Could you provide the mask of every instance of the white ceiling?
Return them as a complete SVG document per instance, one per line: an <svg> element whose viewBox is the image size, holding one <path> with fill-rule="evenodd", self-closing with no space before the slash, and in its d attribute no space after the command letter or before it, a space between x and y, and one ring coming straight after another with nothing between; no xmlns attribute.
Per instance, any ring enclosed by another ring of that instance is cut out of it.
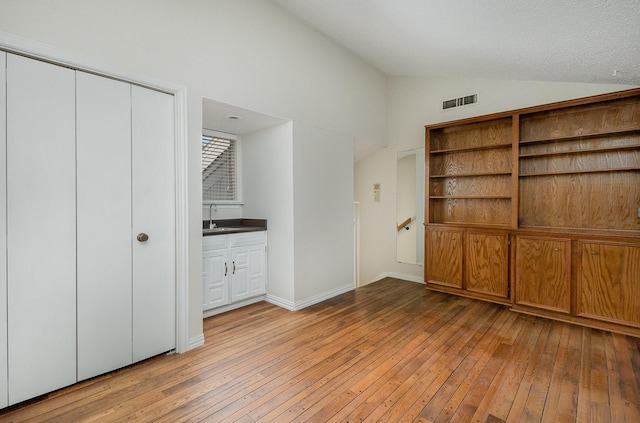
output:
<svg viewBox="0 0 640 423"><path fill-rule="evenodd" d="M220 102L210 99L205 98L203 101L203 128L216 131L232 134L241 135L253 132L287 122L287 120L274 117Z"/></svg>
<svg viewBox="0 0 640 423"><path fill-rule="evenodd" d="M326 35L387 75L396 76L454 76L478 78L599 83L640 85L640 0L272 0L290 13Z"/></svg>

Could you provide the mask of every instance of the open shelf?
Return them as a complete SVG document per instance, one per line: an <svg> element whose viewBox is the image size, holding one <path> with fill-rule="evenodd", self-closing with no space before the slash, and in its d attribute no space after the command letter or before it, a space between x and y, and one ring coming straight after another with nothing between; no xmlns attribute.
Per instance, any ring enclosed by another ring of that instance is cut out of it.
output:
<svg viewBox="0 0 640 423"><path fill-rule="evenodd" d="M595 148L586 148L573 150L561 151L552 151L536 153L528 153L519 155L520 158L528 158L559 155L575 154L594 153L610 151L615 151L632 150L636 149L640 150L640 144L635 144L633 145L626 145L614 146Z"/></svg>
<svg viewBox="0 0 640 423"><path fill-rule="evenodd" d="M560 141L565 141L582 140L605 137L616 135L629 135L640 134L640 128L624 129L607 131L605 132L597 132L555 137L546 137L538 139L520 139L520 144L549 143Z"/></svg>
<svg viewBox="0 0 640 423"><path fill-rule="evenodd" d="M430 199L454 199L452 200L459 199L485 199L489 200L494 199L506 199L510 200L512 196L429 196Z"/></svg>
<svg viewBox="0 0 640 423"><path fill-rule="evenodd" d="M619 172L640 171L640 167L615 167L617 168L594 169L590 169L570 170L562 171L546 172L532 173L520 174L519 177L549 176L560 175L583 174L587 174L609 172Z"/></svg>
<svg viewBox="0 0 640 423"><path fill-rule="evenodd" d="M509 176L513 173L510 171L506 171L502 172L494 172L474 173L452 174L434 175L430 175L431 178L446 178L469 177L479 177L502 176Z"/></svg>
<svg viewBox="0 0 640 423"><path fill-rule="evenodd" d="M490 145L482 145L470 147L456 148L435 150L431 150L429 154L440 154L460 152L477 151L495 149L511 148L513 144L509 143L502 143L504 144Z"/></svg>

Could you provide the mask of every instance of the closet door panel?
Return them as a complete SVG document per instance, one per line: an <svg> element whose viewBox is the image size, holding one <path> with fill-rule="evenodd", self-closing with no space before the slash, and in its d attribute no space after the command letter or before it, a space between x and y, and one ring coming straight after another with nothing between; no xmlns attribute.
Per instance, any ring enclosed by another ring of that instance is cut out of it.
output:
<svg viewBox="0 0 640 423"><path fill-rule="evenodd" d="M77 71L77 186L78 306L78 379L83 380L127 365L132 363L132 271L131 258L132 250L131 223L131 135L130 84Z"/></svg>
<svg viewBox="0 0 640 423"><path fill-rule="evenodd" d="M66 68L14 55L7 54L7 209L8 341L9 401L12 404L76 382L76 228L75 167L75 71Z"/></svg>
<svg viewBox="0 0 640 423"><path fill-rule="evenodd" d="M175 216L174 121L173 96L132 85L132 161L133 235L145 234L149 239L134 240L133 253L133 352L134 362L175 348L176 287L175 262Z"/></svg>
<svg viewBox="0 0 640 423"><path fill-rule="evenodd" d="M6 235L6 172L0 172L0 340L4 340L0 345L0 409L8 406L7 361L7 301L6 294L7 290L6 267L7 242ZM6 78L6 52L0 52L0 169L6 169Z"/></svg>

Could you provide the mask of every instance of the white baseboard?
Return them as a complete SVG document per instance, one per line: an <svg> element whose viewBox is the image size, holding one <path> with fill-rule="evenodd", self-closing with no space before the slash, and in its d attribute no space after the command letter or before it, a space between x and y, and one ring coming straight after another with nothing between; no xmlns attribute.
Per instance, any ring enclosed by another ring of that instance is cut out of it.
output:
<svg viewBox="0 0 640 423"><path fill-rule="evenodd" d="M204 334L201 334L197 336L190 339L188 344L187 351L190 350L197 348L204 345L205 337L204 339Z"/></svg>
<svg viewBox="0 0 640 423"><path fill-rule="evenodd" d="M348 292L356 288L354 286L351 282L350 284L322 293L305 300L297 302L293 302L268 294L265 299L268 302L291 311L297 311L344 293Z"/></svg>
<svg viewBox="0 0 640 423"><path fill-rule="evenodd" d="M295 311L296 310L295 305L295 303L273 295L269 294L267 294L264 300L272 304L286 309L291 311Z"/></svg>

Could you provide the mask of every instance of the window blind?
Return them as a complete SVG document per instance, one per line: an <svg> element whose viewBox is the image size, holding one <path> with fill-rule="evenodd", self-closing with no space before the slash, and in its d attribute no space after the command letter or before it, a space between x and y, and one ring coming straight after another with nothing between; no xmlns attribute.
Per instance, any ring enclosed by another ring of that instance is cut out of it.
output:
<svg viewBox="0 0 640 423"><path fill-rule="evenodd" d="M202 140L202 171L203 201L237 201L236 178L236 140L222 138L203 135Z"/></svg>

